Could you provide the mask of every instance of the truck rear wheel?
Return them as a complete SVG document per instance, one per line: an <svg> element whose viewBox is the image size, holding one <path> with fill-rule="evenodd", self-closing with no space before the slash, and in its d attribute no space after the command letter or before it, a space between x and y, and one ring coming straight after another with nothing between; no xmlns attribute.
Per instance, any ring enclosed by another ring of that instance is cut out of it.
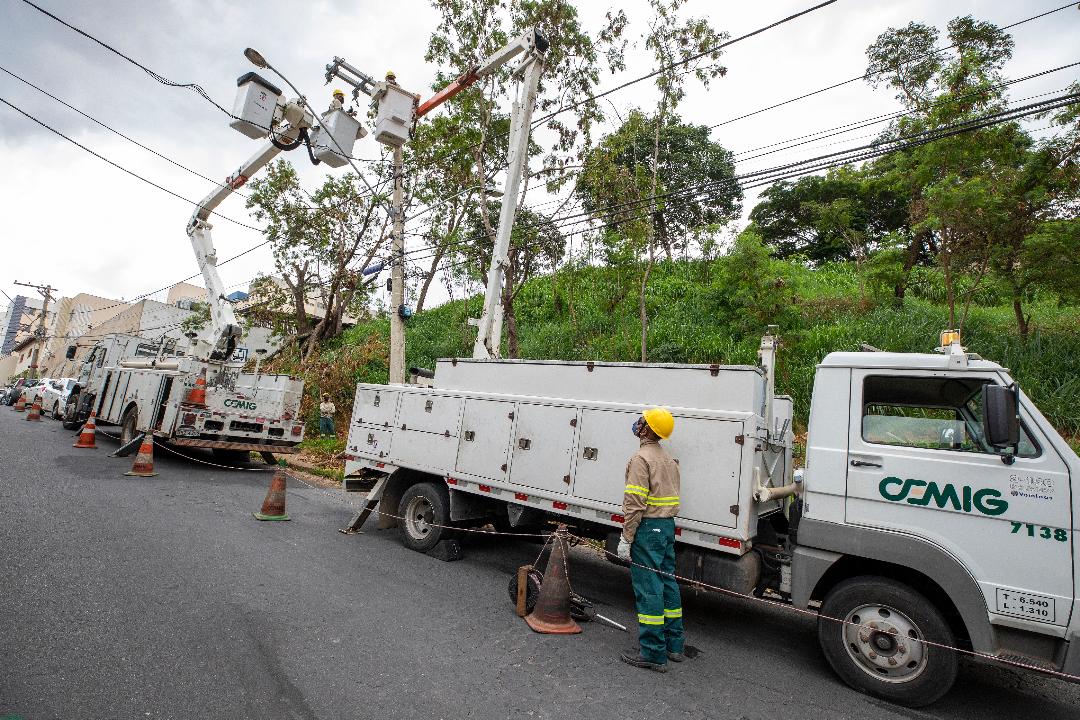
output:
<svg viewBox="0 0 1080 720"><path fill-rule="evenodd" d="M216 461L223 464L230 465L238 465L250 463L250 452L246 450L234 450L219 448L213 448L212 453Z"/></svg>
<svg viewBox="0 0 1080 720"><path fill-rule="evenodd" d="M446 536L446 528L449 524L449 498L445 486L441 487L433 483L426 482L413 485L406 489L401 498L397 513L402 518L397 522L402 543L407 547L420 552L427 552Z"/></svg>
<svg viewBox="0 0 1080 720"><path fill-rule="evenodd" d="M71 430L76 430L80 428L80 424L77 417L78 412L79 396L73 394L68 400L65 406L62 420L64 429Z"/></svg>
<svg viewBox="0 0 1080 720"><path fill-rule="evenodd" d="M126 410L121 420L121 424L120 445L123 446L131 442L137 434L137 426L138 412L137 408L133 405Z"/></svg>
<svg viewBox="0 0 1080 720"><path fill-rule="evenodd" d="M957 675L958 663L956 652L946 648L955 646L954 635L941 613L926 597L904 584L883 577L863 576L845 580L829 591L822 604L818 624L819 642L830 665L845 682L859 691L910 707L921 707L935 702L951 688Z"/></svg>

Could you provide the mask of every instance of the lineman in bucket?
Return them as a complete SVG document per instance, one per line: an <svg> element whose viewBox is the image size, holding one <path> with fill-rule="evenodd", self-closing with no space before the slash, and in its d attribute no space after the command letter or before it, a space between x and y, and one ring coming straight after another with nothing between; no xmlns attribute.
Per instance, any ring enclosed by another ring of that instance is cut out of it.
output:
<svg viewBox="0 0 1080 720"><path fill-rule="evenodd" d="M679 509L680 474L678 464L658 441L669 438L674 428L674 418L665 408L649 408L634 422L632 430L640 442L640 448L627 465L623 508L624 524L617 555L624 560L631 561L631 576L638 614L640 650L635 654L631 650L622 654L621 659L630 665L666 673L668 660L679 662L685 661L681 596L675 578L674 519Z"/></svg>

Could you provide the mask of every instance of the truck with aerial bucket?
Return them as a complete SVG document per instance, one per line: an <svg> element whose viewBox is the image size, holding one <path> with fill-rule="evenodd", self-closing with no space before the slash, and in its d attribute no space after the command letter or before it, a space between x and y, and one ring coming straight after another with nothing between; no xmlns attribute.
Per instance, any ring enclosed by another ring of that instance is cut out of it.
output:
<svg viewBox="0 0 1080 720"><path fill-rule="evenodd" d="M304 425L299 413L304 383L287 375L245 372L235 363L211 363L177 350L175 339L152 341L135 335L109 334L90 350L64 409L65 427L76 429L94 412L98 426L118 426L120 443L124 446L142 432L176 446L211 449L220 459L233 462L245 459L250 452L260 452L271 463L274 454L293 453L303 438Z"/></svg>
<svg viewBox="0 0 1080 720"><path fill-rule="evenodd" d="M212 238L210 219L222 202L282 152L306 145L311 161L337 168L346 164L356 139L365 133L357 120L338 106L325 111L317 121L303 97L286 101L278 88L253 71L239 77L231 127L249 137L268 141L198 204L185 228L206 285L210 316L209 327L192 338L192 346L183 354L161 341L131 336L109 336L93 348L82 368L78 385L65 409L65 423L74 429L95 411L98 423L119 425L124 445L141 432L183 447L209 448L236 461L258 451L271 463L275 453L293 453L303 438L304 425L300 416L303 381L286 375L260 374L258 361L253 374L231 361L242 331L231 303L225 297ZM257 53L248 49L249 57L258 58Z"/></svg>
<svg viewBox="0 0 1080 720"><path fill-rule="evenodd" d="M946 332L937 353L833 352L817 367L809 413L805 469L792 470L792 400L774 393L777 339L771 332L762 339L759 366L683 365L483 359L440 359L427 386L358 384L348 442L346 473L374 480L368 504L381 503L380 527L396 527L405 546L426 552L461 528L489 523L512 532L529 532L552 520L568 524L576 535L604 541L612 560L620 530L625 465L638 446L629 428L647 405L667 406L675 417L675 432L664 444L681 465L682 485L676 535L677 574L685 581L779 601L818 612L818 636L825 659L845 682L859 690L910 706L928 705L946 693L956 678L959 653L973 652L985 658L1080 677L1079 565L1076 550L1080 497L1071 486L1080 473L1080 459L1003 367L964 350L957 334Z"/></svg>

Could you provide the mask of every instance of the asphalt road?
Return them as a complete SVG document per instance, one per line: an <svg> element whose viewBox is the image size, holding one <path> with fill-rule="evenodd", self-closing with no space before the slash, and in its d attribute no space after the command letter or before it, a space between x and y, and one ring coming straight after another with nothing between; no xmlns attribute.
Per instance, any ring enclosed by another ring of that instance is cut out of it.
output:
<svg viewBox="0 0 1080 720"><path fill-rule="evenodd" d="M73 450L73 435L51 419L34 425L4 406L0 410L0 718L620 718L717 718L791 720L846 718L1058 719L1080 717L1080 685L965 661L956 688L931 709L907 710L860 695L838 682L819 653L812 619L757 602L688 593L683 597L689 641L705 653L663 675L628 667L616 658L633 640L619 631L590 622L578 636L535 635L514 614L505 588L514 567L535 560L538 544L483 537L468 541L465 560L448 564L402 548L393 530L346 536L335 531L349 520L361 497L288 482L289 524L254 521L270 477L264 472L223 471L157 452L155 479L124 477L131 461L106 457L116 443L99 438L97 450ZM594 600L603 614L631 625L634 617L628 573L579 548L572 551L571 580L576 591Z"/></svg>

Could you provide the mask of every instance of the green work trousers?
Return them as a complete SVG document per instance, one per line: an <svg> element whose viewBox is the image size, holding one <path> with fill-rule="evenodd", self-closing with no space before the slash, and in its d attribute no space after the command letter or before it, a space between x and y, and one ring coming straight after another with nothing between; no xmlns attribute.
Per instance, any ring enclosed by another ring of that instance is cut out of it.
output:
<svg viewBox="0 0 1080 720"><path fill-rule="evenodd" d="M631 546L631 576L638 614L640 653L645 660L659 664L667 663L667 653L683 653L684 637L680 590L673 576L675 572L675 531L674 520L670 518L645 518L640 523Z"/></svg>

